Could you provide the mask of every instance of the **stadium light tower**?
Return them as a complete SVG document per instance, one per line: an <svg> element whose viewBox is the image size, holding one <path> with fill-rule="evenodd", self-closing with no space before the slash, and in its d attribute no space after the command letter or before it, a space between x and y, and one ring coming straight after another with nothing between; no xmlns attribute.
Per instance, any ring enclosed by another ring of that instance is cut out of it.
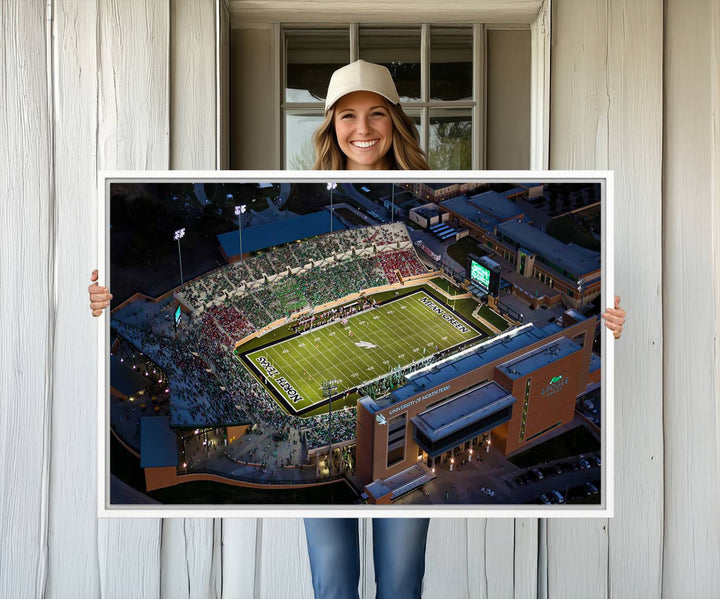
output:
<svg viewBox="0 0 720 599"><path fill-rule="evenodd" d="M330 233L332 233L333 221L333 190L337 188L337 183L331 182L327 182L327 188L330 192Z"/></svg>
<svg viewBox="0 0 720 599"><path fill-rule="evenodd" d="M182 264L180 244L180 239L184 237L185 233L185 228L174 231L174 239L177 240L178 246L179 259L180 271L181 287L184 283L183 276Z"/></svg>
<svg viewBox="0 0 720 599"><path fill-rule="evenodd" d="M331 428L332 419L331 398L337 389L338 381L334 379L331 380L323 381L322 388L323 396L327 397L329 410L328 427L328 467L329 475L332 476L332 426Z"/></svg>
<svg viewBox="0 0 720 599"><path fill-rule="evenodd" d="M235 213L238 217L239 235L239 245L240 261L243 262L242 239L242 216L246 211L246 205L244 204L235 206Z"/></svg>

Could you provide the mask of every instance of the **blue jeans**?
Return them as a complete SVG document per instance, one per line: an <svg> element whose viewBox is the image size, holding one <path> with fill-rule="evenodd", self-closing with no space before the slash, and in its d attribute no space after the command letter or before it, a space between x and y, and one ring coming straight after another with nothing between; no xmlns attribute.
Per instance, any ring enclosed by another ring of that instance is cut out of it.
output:
<svg viewBox="0 0 720 599"><path fill-rule="evenodd" d="M373 551L376 586L376 599L420 599L425 565L425 553L429 518L373 518ZM306 518L304 521L312 574L312 581L315 599L358 599L359 568L359 552L358 519Z"/></svg>

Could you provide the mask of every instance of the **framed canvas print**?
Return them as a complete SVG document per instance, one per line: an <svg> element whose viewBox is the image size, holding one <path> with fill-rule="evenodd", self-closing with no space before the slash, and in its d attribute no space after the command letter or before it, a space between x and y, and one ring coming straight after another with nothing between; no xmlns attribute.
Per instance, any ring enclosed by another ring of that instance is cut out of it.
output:
<svg viewBox="0 0 720 599"><path fill-rule="evenodd" d="M612 172L498 172L447 171L413 172L172 172L100 172L101 281L115 296L100 328L101 368L99 379L99 515L104 516L254 516L609 517L613 514L612 337L599 316L612 303Z"/></svg>

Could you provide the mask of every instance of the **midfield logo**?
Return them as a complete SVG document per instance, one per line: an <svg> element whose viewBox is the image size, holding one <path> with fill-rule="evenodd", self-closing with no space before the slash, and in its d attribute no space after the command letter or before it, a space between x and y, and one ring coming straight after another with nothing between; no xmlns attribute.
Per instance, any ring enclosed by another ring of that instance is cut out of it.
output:
<svg viewBox="0 0 720 599"><path fill-rule="evenodd" d="M376 420L379 424L383 425L387 424L387 421L384 415L382 414L377 414L376 416Z"/></svg>

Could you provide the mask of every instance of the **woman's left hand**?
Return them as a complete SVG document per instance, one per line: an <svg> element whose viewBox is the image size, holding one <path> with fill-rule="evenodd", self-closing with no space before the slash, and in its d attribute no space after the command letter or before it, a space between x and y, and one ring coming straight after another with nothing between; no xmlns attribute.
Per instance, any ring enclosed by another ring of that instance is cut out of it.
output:
<svg viewBox="0 0 720 599"><path fill-rule="evenodd" d="M605 326L613 332L614 339L619 339L622 333L626 312L619 305L620 301L620 297L616 295L614 297L614 308L610 308L601 314L601 316L605 321Z"/></svg>

